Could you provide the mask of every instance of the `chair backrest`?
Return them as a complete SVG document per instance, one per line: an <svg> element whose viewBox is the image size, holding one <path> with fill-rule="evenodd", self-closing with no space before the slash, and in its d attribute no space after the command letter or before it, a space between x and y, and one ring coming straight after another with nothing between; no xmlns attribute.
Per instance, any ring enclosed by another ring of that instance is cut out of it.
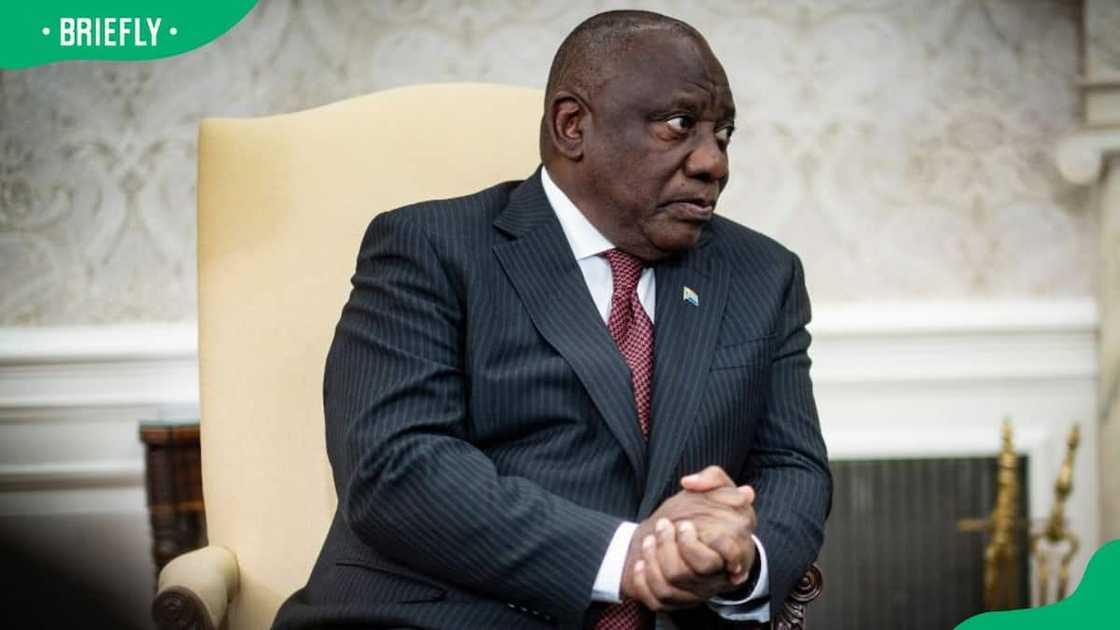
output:
<svg viewBox="0 0 1120 630"><path fill-rule="evenodd" d="M540 90L481 84L440 84L394 89L297 113L253 119L209 119L202 123L199 142L198 223L201 422L203 481L210 543L232 549L240 567L241 590L230 609L230 628L267 628L282 600L305 582L332 518L336 500L325 452L321 389L325 356L348 291L359 242L369 221L379 212L420 200L467 194L501 181L528 177L538 162L537 140L543 97Z"/></svg>

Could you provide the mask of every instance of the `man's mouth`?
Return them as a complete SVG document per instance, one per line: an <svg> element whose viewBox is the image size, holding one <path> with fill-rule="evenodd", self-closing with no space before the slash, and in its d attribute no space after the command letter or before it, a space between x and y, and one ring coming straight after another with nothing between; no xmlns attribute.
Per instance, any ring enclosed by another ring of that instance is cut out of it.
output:
<svg viewBox="0 0 1120 630"><path fill-rule="evenodd" d="M701 222L706 222L710 220L714 211L714 200L709 200L702 198L687 198L674 200L662 205L675 218L679 220Z"/></svg>

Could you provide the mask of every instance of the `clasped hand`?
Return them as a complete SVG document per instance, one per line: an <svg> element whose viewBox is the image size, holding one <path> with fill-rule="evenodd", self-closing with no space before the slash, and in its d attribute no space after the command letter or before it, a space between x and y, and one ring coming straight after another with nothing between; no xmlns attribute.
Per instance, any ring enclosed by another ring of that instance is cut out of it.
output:
<svg viewBox="0 0 1120 630"><path fill-rule="evenodd" d="M620 588L624 597L637 600L652 611L669 611L694 606L717 595L735 590L746 581L755 560L755 548L751 536L756 524L753 489L748 486L736 487L728 475L718 466L711 466L698 473L682 478L682 490L666 501L646 520L640 524L631 541Z"/></svg>

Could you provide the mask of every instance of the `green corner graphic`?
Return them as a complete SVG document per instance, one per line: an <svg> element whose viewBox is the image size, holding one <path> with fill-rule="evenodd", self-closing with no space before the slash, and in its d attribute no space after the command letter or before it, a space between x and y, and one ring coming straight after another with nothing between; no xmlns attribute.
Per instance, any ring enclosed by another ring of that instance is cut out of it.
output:
<svg viewBox="0 0 1120 630"><path fill-rule="evenodd" d="M1120 628L1120 540L1114 540L1099 549L1090 560L1085 573L1077 589L1067 598L1054 604L1039 608L984 613L970 618L958 626L955 630L1052 630L1062 628L1111 629Z"/></svg>
<svg viewBox="0 0 1120 630"><path fill-rule="evenodd" d="M16 69L69 60L140 61L172 56L201 47L227 32L253 8L257 0L14 0L0 4L0 68Z"/></svg>

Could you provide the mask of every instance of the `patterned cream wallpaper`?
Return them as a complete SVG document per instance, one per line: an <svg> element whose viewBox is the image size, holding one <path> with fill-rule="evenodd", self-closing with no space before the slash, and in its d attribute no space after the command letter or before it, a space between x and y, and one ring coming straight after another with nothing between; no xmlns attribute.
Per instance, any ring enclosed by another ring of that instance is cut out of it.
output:
<svg viewBox="0 0 1120 630"><path fill-rule="evenodd" d="M1120 78L1120 3L1115 0L1086 0L1084 5L1085 43L1085 74L1089 79L1105 80Z"/></svg>
<svg viewBox="0 0 1120 630"><path fill-rule="evenodd" d="M1081 192L1061 182L1049 157L1056 139L1076 125L1079 3L1069 0L813 0L705 2L668 0L627 3L684 18L705 33L729 72L741 117L732 152L733 178L719 211L781 239L803 255L815 301L933 298L1091 296L1096 252L1095 220ZM619 2L486 0L384 2L264 0L233 32L201 50L171 59L137 64L68 63L0 74L0 325L58 325L193 319L195 305L194 214L196 126L202 116L257 115L290 111L407 83L468 80L542 86L552 54L562 38L582 18Z"/></svg>

